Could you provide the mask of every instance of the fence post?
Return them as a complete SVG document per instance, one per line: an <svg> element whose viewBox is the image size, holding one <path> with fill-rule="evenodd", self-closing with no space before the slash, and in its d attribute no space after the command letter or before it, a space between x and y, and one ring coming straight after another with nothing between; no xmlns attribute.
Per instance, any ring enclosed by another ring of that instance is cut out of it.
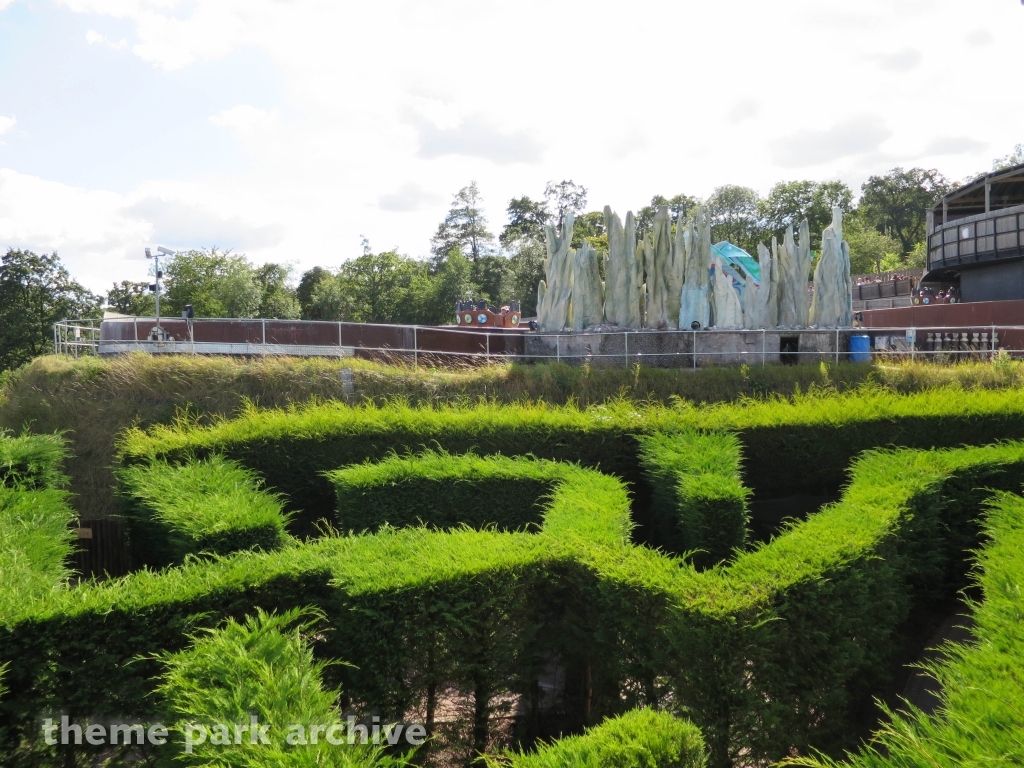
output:
<svg viewBox="0 0 1024 768"><path fill-rule="evenodd" d="M996 349L996 327L994 324L991 326L990 345L990 360L994 358L994 356Z"/></svg>
<svg viewBox="0 0 1024 768"><path fill-rule="evenodd" d="M624 334L624 354L625 364L627 368L629 364L628 341L628 330Z"/></svg>
<svg viewBox="0 0 1024 768"><path fill-rule="evenodd" d="M693 370L696 370L697 365L696 334L696 330L692 330L692 347L693 364L692 366Z"/></svg>
<svg viewBox="0 0 1024 768"><path fill-rule="evenodd" d="M560 362L560 334L556 333L556 362Z"/></svg>
<svg viewBox="0 0 1024 768"><path fill-rule="evenodd" d="M836 331L835 342L835 356L836 364L838 365L840 361L839 340L839 330L837 327Z"/></svg>
<svg viewBox="0 0 1024 768"><path fill-rule="evenodd" d="M414 344L414 367L418 367L418 339L417 326L413 326Z"/></svg>
<svg viewBox="0 0 1024 768"><path fill-rule="evenodd" d="M764 368L766 364L766 329L762 329L762 367Z"/></svg>
<svg viewBox="0 0 1024 768"><path fill-rule="evenodd" d="M912 362L916 359L916 341L917 337L916 332L916 328L912 328L913 334L913 338L914 340L911 345L911 358ZM927 357L926 360L927 363Z"/></svg>
<svg viewBox="0 0 1024 768"><path fill-rule="evenodd" d="M486 359L489 363L490 353L490 334L489 332L485 334L486 336Z"/></svg>

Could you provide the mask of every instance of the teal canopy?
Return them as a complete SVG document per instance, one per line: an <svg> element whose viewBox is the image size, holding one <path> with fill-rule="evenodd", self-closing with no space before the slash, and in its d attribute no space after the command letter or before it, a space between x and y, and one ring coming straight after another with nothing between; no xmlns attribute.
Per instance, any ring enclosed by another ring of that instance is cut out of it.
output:
<svg viewBox="0 0 1024 768"><path fill-rule="evenodd" d="M756 285L760 286L760 265L752 256L742 249L726 241L722 241L712 246L713 252L721 258L726 267L726 272L742 286L745 282L745 275L749 274L753 278Z"/></svg>

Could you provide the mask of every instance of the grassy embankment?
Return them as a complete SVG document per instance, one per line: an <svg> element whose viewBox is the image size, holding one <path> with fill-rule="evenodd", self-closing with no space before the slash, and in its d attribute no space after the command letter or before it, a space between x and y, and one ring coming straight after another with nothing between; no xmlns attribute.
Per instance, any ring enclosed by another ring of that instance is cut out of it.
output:
<svg viewBox="0 0 1024 768"><path fill-rule="evenodd" d="M560 404L572 401L584 406L621 398L665 403L677 398L698 404L790 395L811 390L850 391L868 385L904 394L942 386L997 389L1024 388L1024 364L1010 360L942 366L927 364L870 365L862 364L717 368L694 371L639 367L607 369L551 364L434 368L382 364L359 360L294 359L277 357L247 361L222 358L156 357L140 354L110 360L41 358L17 371L0 374L0 429L41 433L66 430L73 454L67 465L75 508L87 519L105 516L111 509L113 446L115 434L133 424L144 427L185 417L203 422L233 416L247 400L263 407L278 407L313 399L345 399L340 370L351 368L356 392L349 400L382 402L397 397L419 404L487 399L504 403L529 400Z"/></svg>

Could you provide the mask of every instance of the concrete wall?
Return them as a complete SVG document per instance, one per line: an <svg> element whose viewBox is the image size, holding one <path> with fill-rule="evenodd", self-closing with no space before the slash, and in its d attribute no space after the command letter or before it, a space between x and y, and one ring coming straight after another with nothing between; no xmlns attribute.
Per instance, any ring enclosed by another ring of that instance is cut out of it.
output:
<svg viewBox="0 0 1024 768"><path fill-rule="evenodd" d="M596 333L529 334L524 337L526 360L555 359L574 364L588 363L597 366L617 366L639 364L656 367L687 368L745 364L750 365L835 361L836 331L708 331L639 331ZM847 352L849 331L840 331L838 335L840 352Z"/></svg>

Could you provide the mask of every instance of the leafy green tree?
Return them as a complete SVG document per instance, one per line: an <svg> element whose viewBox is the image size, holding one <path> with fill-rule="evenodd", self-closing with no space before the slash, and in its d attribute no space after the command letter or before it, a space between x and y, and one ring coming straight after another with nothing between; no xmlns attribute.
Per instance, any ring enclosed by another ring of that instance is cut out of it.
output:
<svg viewBox="0 0 1024 768"><path fill-rule="evenodd" d="M575 220L571 247L579 249L583 244L585 240L595 249L607 252L608 248L603 212L599 211L591 211L577 216Z"/></svg>
<svg viewBox="0 0 1024 768"><path fill-rule="evenodd" d="M498 255L484 255L473 262L472 279L479 291L477 298L483 298L496 305L507 302L510 297L503 295L503 289L506 285L510 267L508 258Z"/></svg>
<svg viewBox="0 0 1024 768"><path fill-rule="evenodd" d="M155 302L153 294L149 290L149 283L145 282L121 281L121 283L115 283L107 295L107 306L110 310L121 314L135 316L153 316L155 312Z"/></svg>
<svg viewBox="0 0 1024 768"><path fill-rule="evenodd" d="M768 195L759 202L758 214L767 235L771 234L781 238L787 226L791 224L796 228L805 217L808 221L811 237L811 247L816 251L820 250L821 233L831 223L833 207L837 206L848 214L853 208L853 191L841 181L819 182L805 180L778 183L772 188Z"/></svg>
<svg viewBox="0 0 1024 768"><path fill-rule="evenodd" d="M431 283L431 289L424 313L424 322L435 324L450 324L454 321L455 304L458 300L477 295L479 290L472 277L472 266L468 259L457 249L453 249L438 264Z"/></svg>
<svg viewBox="0 0 1024 768"><path fill-rule="evenodd" d="M897 239L901 245L901 252L909 256L917 243L923 242L926 232L926 211L933 203L950 189L950 184L938 171L919 168L905 169L898 167L881 176L871 176L862 186L862 193L859 203L859 210L865 222L882 233Z"/></svg>
<svg viewBox="0 0 1024 768"><path fill-rule="evenodd" d="M1004 170L1019 165L1024 164L1024 144L1019 143L1015 146L1014 151L1003 157L994 159L992 169L994 171Z"/></svg>
<svg viewBox="0 0 1024 768"><path fill-rule="evenodd" d="M501 246L507 248L513 248L522 244L530 243L543 245L545 241L544 226L551 222L551 215L544 202L537 202L525 196L511 199L507 207L508 223L503 228L499 238Z"/></svg>
<svg viewBox="0 0 1024 768"><path fill-rule="evenodd" d="M857 275L874 274L911 265L902 261L901 245L899 241L865 224L861 216L854 214L844 218L844 238L850 245L851 274Z"/></svg>
<svg viewBox="0 0 1024 768"><path fill-rule="evenodd" d="M63 319L100 317L102 297L95 295L72 279L56 253L38 255L30 251L9 249L0 262L0 370L15 368L38 356L53 351L53 323Z"/></svg>
<svg viewBox="0 0 1024 768"><path fill-rule="evenodd" d="M557 227L561 228L566 214L571 212L575 216L582 212L586 207L588 191L585 187L576 184L570 180L564 180L560 182L549 181L545 188L545 206L547 210L551 211L552 217Z"/></svg>
<svg viewBox="0 0 1024 768"><path fill-rule="evenodd" d="M318 312L313 306L313 296L316 289L321 283L334 279L334 275L327 269L317 266L303 273L296 289L296 296L300 306L302 320L322 320L327 319L319 316Z"/></svg>
<svg viewBox="0 0 1024 768"><path fill-rule="evenodd" d="M757 192L753 189L736 185L726 185L715 189L706 202L706 207L712 223L712 240L716 242L725 240L752 254L756 254L756 245L762 234L763 229L759 216L759 207L760 199Z"/></svg>
<svg viewBox="0 0 1024 768"><path fill-rule="evenodd" d="M263 287L258 280L256 271L244 256L213 250L192 250L177 254L164 269L166 284L165 298L168 315L180 313L186 304L192 304L196 316L207 317L250 318L258 316L263 296Z"/></svg>
<svg viewBox="0 0 1024 768"><path fill-rule="evenodd" d="M502 290L502 295L505 300L520 300L522 317L536 317L537 291L540 280L544 277L543 261L546 257L546 247L538 243L525 243L508 259L509 267L505 285Z"/></svg>
<svg viewBox="0 0 1024 768"><path fill-rule="evenodd" d="M268 263L256 269L256 279L262 290L262 295L258 312L258 316L262 318L285 319L298 319L301 315L301 308L295 290L288 284L292 270L290 266L273 263Z"/></svg>
<svg viewBox="0 0 1024 768"><path fill-rule="evenodd" d="M457 248L462 252L468 254L474 262L488 250L495 239L487 227L487 221L482 209L483 201L476 183L472 181L470 185L461 189L454 195L452 206L431 240L433 252L437 260L444 259L453 248Z"/></svg>
<svg viewBox="0 0 1024 768"><path fill-rule="evenodd" d="M649 205L640 208L636 217L636 223L638 238L646 236L650 231L656 212L661 205L668 205L672 223L674 226L681 220L685 222L690 212L700 201L696 198L682 193L670 198L660 195L653 196Z"/></svg>
<svg viewBox="0 0 1024 768"><path fill-rule="evenodd" d="M364 240L364 254L343 264L336 279L341 297L340 316L326 319L341 319L353 322L384 323L396 322L403 307L407 308L407 294L416 273L425 267L420 262L401 256L394 250L374 254Z"/></svg>

